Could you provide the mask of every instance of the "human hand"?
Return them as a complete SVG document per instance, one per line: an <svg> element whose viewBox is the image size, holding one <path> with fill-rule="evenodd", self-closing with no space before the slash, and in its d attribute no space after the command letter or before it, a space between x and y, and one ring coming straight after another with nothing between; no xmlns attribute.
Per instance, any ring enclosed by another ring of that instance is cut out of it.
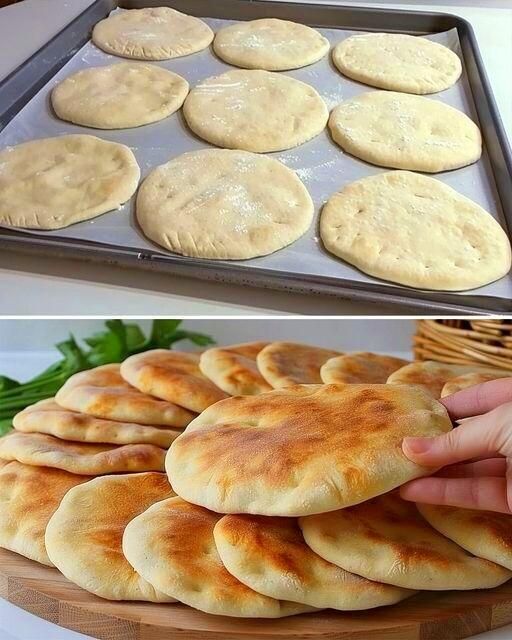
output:
<svg viewBox="0 0 512 640"><path fill-rule="evenodd" d="M414 480L401 487L401 496L407 500L423 503L446 505L508 513L512 513L512 377L483 383L463 390L441 400L453 421L463 423L450 432L433 438L404 438L403 451L410 460L423 466L438 468L444 467L432 476Z"/></svg>

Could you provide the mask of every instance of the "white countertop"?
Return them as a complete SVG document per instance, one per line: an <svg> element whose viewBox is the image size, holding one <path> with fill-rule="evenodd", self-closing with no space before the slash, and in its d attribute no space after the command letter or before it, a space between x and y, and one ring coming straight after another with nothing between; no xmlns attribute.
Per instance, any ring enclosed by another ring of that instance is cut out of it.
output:
<svg viewBox="0 0 512 640"><path fill-rule="evenodd" d="M0 598L0 640L95 640L87 636L67 630L45 621L15 606ZM35 375L55 361L57 353L52 349L45 348L34 351L26 350L6 351L0 349L0 374L4 374L23 381ZM500 629L474 636L480 640L510 640L512 636L512 624ZM376 345L373 349L400 357L410 358L411 354L406 351L389 351L389 344L380 348ZM247 331L247 336L254 336L254 324ZM336 347L338 343L334 334L330 334L333 340L331 347ZM397 347L400 343L395 335L392 343ZM353 324L348 331L354 333L356 329ZM194 330L207 330L203 327L194 327ZM406 326L400 325L407 332ZM384 334L379 339L385 339Z"/></svg>
<svg viewBox="0 0 512 640"><path fill-rule="evenodd" d="M162 315L231 315L254 314L375 315L395 314L407 311L385 304L373 304L341 300L326 296L314 296L202 281L186 277L151 273L111 266L92 264L72 260L33 257L8 251L0 253L0 314L20 315L47 314L61 315L80 314L105 314L119 315L156 313ZM353 2L354 5L391 6L421 10L442 11L457 14L470 21L475 30L484 61L510 142L512 138L512 108L509 64L503 62L512 60L512 6L505 0L451 0L450 4L435 0L428 4L397 1L387 3ZM0 41L3 45L0 60L0 79L28 57L89 4L93 0L26 0L0 10ZM30 38L25 37L30 22ZM328 1L341 4L340 0ZM324 0L309 0L318 3Z"/></svg>

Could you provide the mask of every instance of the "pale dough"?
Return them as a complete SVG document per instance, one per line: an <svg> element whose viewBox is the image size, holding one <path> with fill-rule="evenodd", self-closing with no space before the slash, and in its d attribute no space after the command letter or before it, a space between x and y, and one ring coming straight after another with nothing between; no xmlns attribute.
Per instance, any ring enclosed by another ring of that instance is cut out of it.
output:
<svg viewBox="0 0 512 640"><path fill-rule="evenodd" d="M288 76L261 70L233 70L218 76L208 78L191 90L183 106L183 112L190 129L200 137L216 146L258 152L269 152L293 148L316 136L324 129L328 119L328 110L323 100L313 87Z"/></svg>
<svg viewBox="0 0 512 640"><path fill-rule="evenodd" d="M335 66L345 75L357 81L380 88L417 94L427 94L441 91L453 85L461 75L462 69L460 58L447 47L424 38L404 34L370 33L361 35L354 35L342 41L334 48L332 56Z"/></svg>
<svg viewBox="0 0 512 640"><path fill-rule="evenodd" d="M147 237L158 244L174 252L189 256L218 259L243 259L269 254L291 243L301 236L311 225L314 209L312 201L306 189L294 172L275 159L242 151L212 149L186 153L155 169L143 182L137 197L137 219Z"/></svg>
<svg viewBox="0 0 512 640"><path fill-rule="evenodd" d="M163 119L176 111L182 106L189 89L187 81L179 75L158 66L140 62L123 62L107 66L84 69L68 77L55 87L51 95L52 105L58 118L84 126L105 129L114 129L136 127Z"/></svg>
<svg viewBox="0 0 512 640"><path fill-rule="evenodd" d="M108 53L128 58L148 60L164 60L188 55L203 50L212 42L214 35L212 30L201 20L167 7L156 7L116 12L95 25L92 35L93 43Z"/></svg>
<svg viewBox="0 0 512 640"><path fill-rule="evenodd" d="M92 218L119 207L131 197L136 190L140 176L140 170L132 152L127 146L88 135L64 135L55 137L31 141L3 149L0 153L0 225L36 229L57 229Z"/></svg>
<svg viewBox="0 0 512 640"><path fill-rule="evenodd" d="M294 69L306 66L318 61L329 51L330 42L317 31L305 25L285 20L269 18L231 24L217 32L213 45L215 53L223 60L233 65L249 69L260 69L275 71Z"/></svg>
<svg viewBox="0 0 512 640"><path fill-rule="evenodd" d="M320 222L320 235L327 250L373 276L408 286L436 290L465 290L475 288L497 280L509 271L511 264L511 252L509 240L498 222L481 207L438 180L410 172L392 171L361 179L350 184L330 198L323 209Z"/></svg>
<svg viewBox="0 0 512 640"><path fill-rule="evenodd" d="M329 124L333 139L347 152L367 162L380 166L421 171L433 173L462 167L476 162L481 156L481 135L478 127L466 114L444 103L423 97L388 91L372 91L343 102L332 111Z"/></svg>

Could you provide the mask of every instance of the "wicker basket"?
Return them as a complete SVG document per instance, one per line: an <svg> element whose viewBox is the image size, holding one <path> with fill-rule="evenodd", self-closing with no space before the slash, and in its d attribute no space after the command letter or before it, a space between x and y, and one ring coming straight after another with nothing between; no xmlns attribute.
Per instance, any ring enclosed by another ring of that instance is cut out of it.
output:
<svg viewBox="0 0 512 640"><path fill-rule="evenodd" d="M416 334L414 338L414 355L416 360L433 360L447 363L493 367L512 371L512 320L476 319L478 320L419 320Z"/></svg>

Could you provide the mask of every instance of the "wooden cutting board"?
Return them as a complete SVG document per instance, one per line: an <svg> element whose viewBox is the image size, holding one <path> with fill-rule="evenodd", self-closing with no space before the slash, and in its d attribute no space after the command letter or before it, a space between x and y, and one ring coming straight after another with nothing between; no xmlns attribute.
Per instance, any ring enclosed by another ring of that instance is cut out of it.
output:
<svg viewBox="0 0 512 640"><path fill-rule="evenodd" d="M465 592L421 593L399 604L377 610L353 613L327 611L274 620L237 619L204 614L181 604L155 604L106 601L90 594L66 580L58 571L38 564L6 550L0 549L0 596L12 603L44 619L73 630L106 640L310 640L454 640L496 628L512 622L512 581L496 589Z"/></svg>

